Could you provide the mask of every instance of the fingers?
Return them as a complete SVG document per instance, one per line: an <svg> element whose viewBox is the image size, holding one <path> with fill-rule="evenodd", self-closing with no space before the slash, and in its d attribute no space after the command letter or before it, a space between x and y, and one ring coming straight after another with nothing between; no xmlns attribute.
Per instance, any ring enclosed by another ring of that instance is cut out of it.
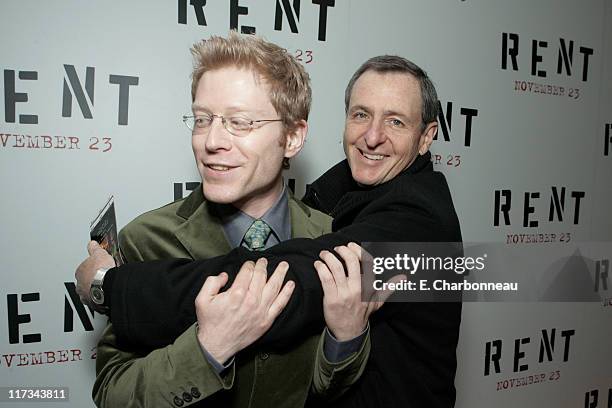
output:
<svg viewBox="0 0 612 408"><path fill-rule="evenodd" d="M267 306L271 304L278 295L280 291L287 272L289 267L287 262L283 261L278 264L275 270L270 277L268 281L263 288L261 299L262 303Z"/></svg>
<svg viewBox="0 0 612 408"><path fill-rule="evenodd" d="M370 300L370 304L372 308L368 315L373 312L379 309L394 292L394 290L388 289L381 290L375 291ZM397 274L390 279L386 282L395 284L407 279L407 275L403 274ZM395 285L388 285L385 287L393 286ZM370 306L367 308L370 309Z"/></svg>
<svg viewBox="0 0 612 408"><path fill-rule="evenodd" d="M87 304L89 301L89 293L92 282L97 270L103 268L111 268L115 266L115 260L95 241L90 241L87 245L87 250L89 255L77 268L75 272L75 278L77 282L77 290L83 302Z"/></svg>
<svg viewBox="0 0 612 408"><path fill-rule="evenodd" d="M84 270L86 266L87 258L86 260L80 263L75 271L75 278L78 282L80 276L83 275L83 270ZM79 281L78 283L80 283Z"/></svg>
<svg viewBox="0 0 612 408"><path fill-rule="evenodd" d="M394 290L390 289L384 289L386 290L378 291L378 301L384 303L388 298L388 297L394 293ZM407 279L407 275L403 274L399 274L394 276L386 282L396 284L402 281ZM387 285L388 288L389 286L393 287L396 285Z"/></svg>
<svg viewBox="0 0 612 408"><path fill-rule="evenodd" d="M219 293L220 289L227 283L228 279L227 273L223 272L216 276L209 276L205 281L197 297L203 297L207 299L211 298Z"/></svg>
<svg viewBox="0 0 612 408"><path fill-rule="evenodd" d="M292 281L288 281L284 286L278 295L273 302L268 310L268 317L272 323L276 318L282 311L288 303L291 296L293 292L296 284Z"/></svg>
<svg viewBox="0 0 612 408"><path fill-rule="evenodd" d="M374 267L373 263L374 263L372 255L364 249L358 245L353 243L348 243L349 248L360 248L361 265L364 272L362 279L362 284L364 295L364 299L368 299L372 293L373 289L372 285L377 278L377 274L373 273Z"/></svg>
<svg viewBox="0 0 612 408"><path fill-rule="evenodd" d="M325 263L318 260L314 262L314 266L318 274L319 278L321 282L325 297L333 299L337 297L338 290L331 272Z"/></svg>
<svg viewBox="0 0 612 408"><path fill-rule="evenodd" d="M255 264L251 281L248 289L251 293L256 303L260 303L259 302L262 296L262 292L266 284L267 278L267 260L264 258L259 258Z"/></svg>
<svg viewBox="0 0 612 408"><path fill-rule="evenodd" d="M344 268L342 264L335 255L328 251L325 250L320 252L319 256L326 265L330 271L338 288L339 291L344 290L348 288L347 280Z"/></svg>
<svg viewBox="0 0 612 408"><path fill-rule="evenodd" d="M88 255L92 256L94 252L98 249L102 249L97 241L90 240L87 246Z"/></svg>
<svg viewBox="0 0 612 408"><path fill-rule="evenodd" d="M361 287L360 248L356 243L352 248L347 246L340 246L333 249L341 256L345 263L348 277L347 286L351 291L361 291Z"/></svg>
<svg viewBox="0 0 612 408"><path fill-rule="evenodd" d="M75 272L75 278L77 282L76 289L79 296L83 304L90 304L90 297L89 290L91 286L91 281L85 282L85 280L82 276L84 275L84 271L86 268L87 261L83 261L77 268Z"/></svg>
<svg viewBox="0 0 612 408"><path fill-rule="evenodd" d="M347 248L353 252L358 258L361 262L362 258L362 254L365 254L369 256L371 255L365 251L361 246L353 242L351 242L347 244Z"/></svg>
<svg viewBox="0 0 612 408"><path fill-rule="evenodd" d="M243 264L238 273L228 292L234 292L239 297L243 297L247 292L249 288L253 276L255 265L252 261L248 261Z"/></svg>
<svg viewBox="0 0 612 408"><path fill-rule="evenodd" d="M113 257L103 248L95 241L91 240L87 245L87 249L89 256L88 258L92 259L93 264L96 268L107 267L112 267L117 266Z"/></svg>

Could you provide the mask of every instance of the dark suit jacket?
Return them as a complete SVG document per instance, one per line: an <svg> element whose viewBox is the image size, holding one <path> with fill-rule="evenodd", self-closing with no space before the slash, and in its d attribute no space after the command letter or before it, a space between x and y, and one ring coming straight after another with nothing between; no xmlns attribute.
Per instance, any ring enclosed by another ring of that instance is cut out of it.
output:
<svg viewBox="0 0 612 408"><path fill-rule="evenodd" d="M306 239L286 241L264 252L272 267L282 259L290 263L290 276L297 284L291 301L272 328L259 342L269 347L283 348L305 335L318 332L324 323L322 308L322 290L312 264L320 251L351 242L461 242L461 232L449 190L443 175L433 171L430 154L418 157L410 167L390 182L371 188L362 188L352 180L347 162L341 162L328 171L307 190L306 203L334 216L333 233L311 240ZM372 351L364 376L335 405L339 406L400 407L453 407L455 397L454 378L461 309L460 303L388 303L371 320ZM242 262L260 256L238 247L226 256L204 261L167 260L152 264L134 264L115 274L113 284L112 320L116 330L130 340L156 347L167 344L195 320L193 301L207 274L215 274L223 270L235 274ZM160 296L168 299L179 319L153 330L148 317L161 307L158 302ZM142 296L139 286L130 283L147 284L151 297ZM139 291L137 303L130 294ZM123 303L117 299L131 299Z"/></svg>

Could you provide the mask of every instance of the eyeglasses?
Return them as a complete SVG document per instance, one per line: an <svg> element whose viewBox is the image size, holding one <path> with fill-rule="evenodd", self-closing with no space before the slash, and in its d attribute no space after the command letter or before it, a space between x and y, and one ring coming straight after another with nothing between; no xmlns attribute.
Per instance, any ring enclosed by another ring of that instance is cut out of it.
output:
<svg viewBox="0 0 612 408"><path fill-rule="evenodd" d="M282 119L274 119L252 120L241 117L225 117L221 115L207 114L203 114L199 115L183 116L183 121L194 134L204 134L209 132L213 121L215 117L220 118L225 129L231 134L238 137L243 137L247 135L255 128L254 124L259 123L265 123L282 121Z"/></svg>

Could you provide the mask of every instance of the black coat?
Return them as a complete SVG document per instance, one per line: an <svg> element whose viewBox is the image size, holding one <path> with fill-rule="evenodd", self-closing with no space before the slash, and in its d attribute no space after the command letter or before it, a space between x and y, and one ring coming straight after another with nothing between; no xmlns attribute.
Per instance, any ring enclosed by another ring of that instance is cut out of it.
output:
<svg viewBox="0 0 612 408"><path fill-rule="evenodd" d="M445 178L441 173L435 172L428 155L419 156L410 167L391 181L372 188L362 188L353 181L346 161L340 162L308 187L304 201L309 205L334 216L333 233L314 239L295 239L283 242L263 252L255 253L237 247L227 255L202 261L172 260L124 265L121 271L112 273L107 289L112 290L111 319L118 337L125 342L156 348L168 345L195 321L194 300L206 277L224 271L229 272L231 281L244 261L254 260L264 254L269 260L269 271L281 260L287 260L291 266L287 278L296 281L296 288L290 302L269 331L253 346L279 350L289 346L298 338L319 332L323 326L322 291L313 263L321 250L352 242L461 242L461 236L459 224ZM456 352L461 314L461 303L388 303L371 317L371 354L363 376L334 406L359 407L452 407L455 399L454 377L456 368Z"/></svg>

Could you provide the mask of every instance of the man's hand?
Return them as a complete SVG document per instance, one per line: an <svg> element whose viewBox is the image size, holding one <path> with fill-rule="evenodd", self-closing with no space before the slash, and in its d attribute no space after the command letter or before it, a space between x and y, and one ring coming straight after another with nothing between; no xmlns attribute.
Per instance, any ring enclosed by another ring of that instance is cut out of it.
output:
<svg viewBox="0 0 612 408"><path fill-rule="evenodd" d="M228 275L224 273L207 278L196 299L195 303L198 325L198 339L200 343L219 363L223 364L234 355L258 339L269 329L276 318L288 303L295 286L294 282L289 281L283 286L283 282L289 266L286 262L281 262L268 280L267 277L267 262L266 258L260 258L255 264L250 261L243 264L231 287L227 291L219 293L220 289L227 283Z"/></svg>
<svg viewBox="0 0 612 408"><path fill-rule="evenodd" d="M383 305L385 301L392 293L391 291L368 291L369 297L367 302L362 301L362 292L360 266L362 258L362 248L354 243L349 243L348 246L340 246L333 249L343 258L348 274L339 259L328 251L321 251L320 256L323 261L315 261L314 266L318 273L324 292L323 306L325 320L328 328L338 341L347 341L359 336L366 328L369 316ZM398 275L391 280L398 281L406 275Z"/></svg>
<svg viewBox="0 0 612 408"><path fill-rule="evenodd" d="M87 246L87 250L89 255L78 267L75 272L75 278L77 282L76 289L82 302L87 305L91 305L90 290L91 284L97 270L103 268L111 268L116 266L113 257L95 241L90 241Z"/></svg>

